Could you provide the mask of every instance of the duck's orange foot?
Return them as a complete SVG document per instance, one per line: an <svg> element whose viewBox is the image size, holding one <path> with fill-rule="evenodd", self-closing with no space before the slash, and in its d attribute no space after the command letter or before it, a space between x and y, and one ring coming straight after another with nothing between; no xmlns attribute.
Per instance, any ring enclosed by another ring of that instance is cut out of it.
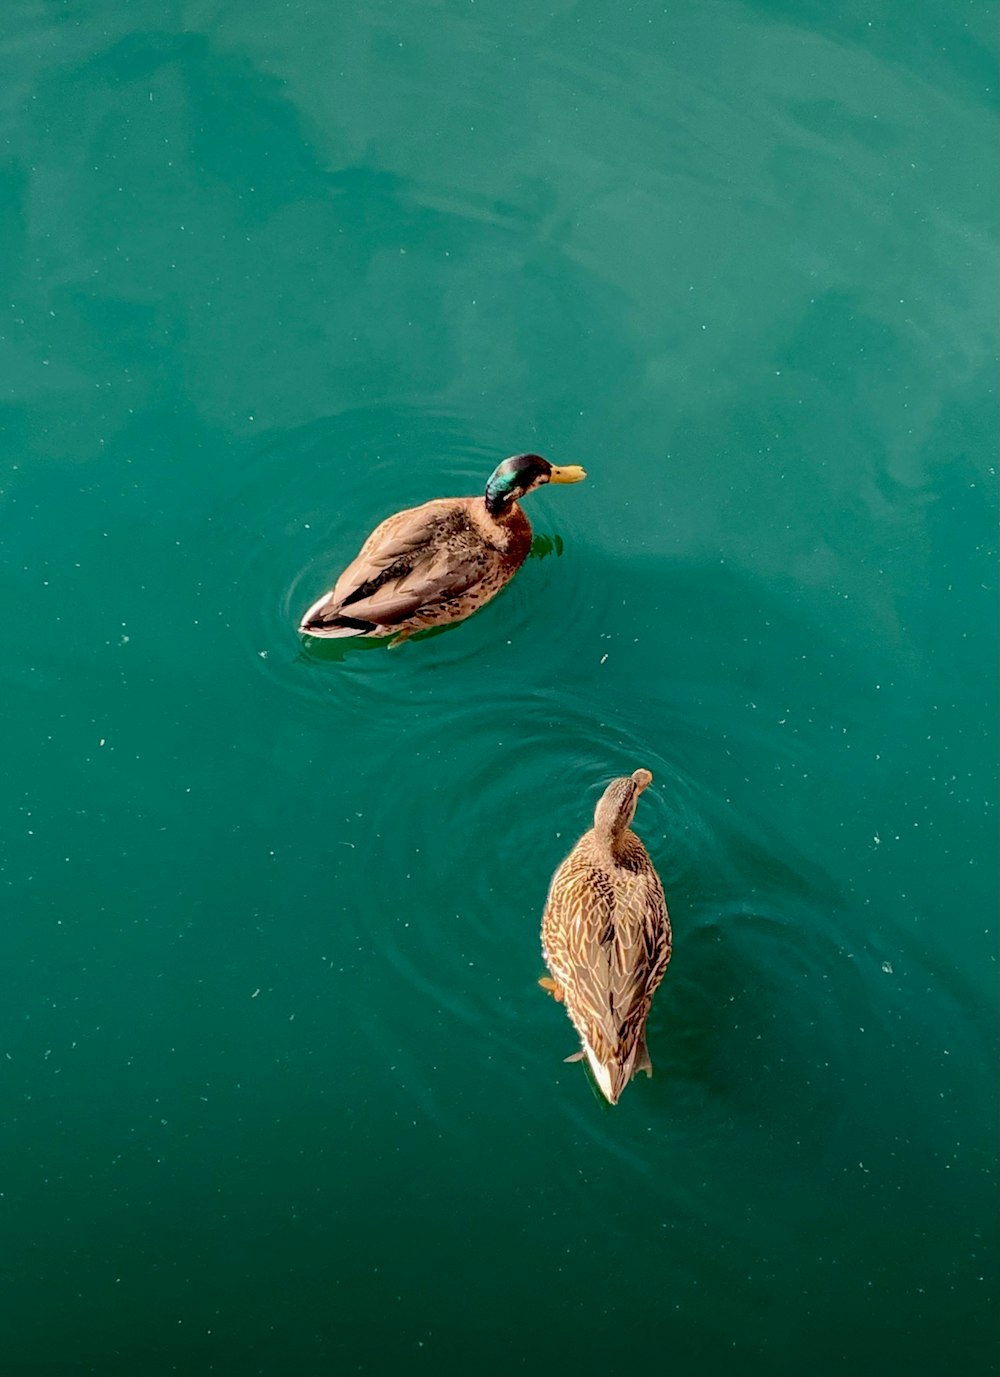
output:
<svg viewBox="0 0 1000 1377"><path fill-rule="evenodd" d="M554 980L549 977L545 977L538 980L539 986L549 992L557 1002L564 1002L564 993L561 986Z"/></svg>

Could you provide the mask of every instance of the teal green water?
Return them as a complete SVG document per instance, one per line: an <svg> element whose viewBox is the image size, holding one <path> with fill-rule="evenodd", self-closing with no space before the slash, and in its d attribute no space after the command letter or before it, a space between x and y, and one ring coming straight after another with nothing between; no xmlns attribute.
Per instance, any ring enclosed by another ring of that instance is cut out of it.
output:
<svg viewBox="0 0 1000 1377"><path fill-rule="evenodd" d="M994 11L989 4L662 3L252 0L8 0L0 27L0 317L3 565L2 1089L0 1370L6 1374L442 1377L978 1377L997 1371L996 256ZM676 949L648 1027L655 1072L609 1109L566 1056L577 1042L564 1013L540 992L539 921L548 880L612 774L653 769L636 821L668 892ZM303 648L293 627L378 519L429 497L478 491L498 458L520 449L587 466L589 481L527 499L542 549L498 600L459 629L400 647Z"/></svg>

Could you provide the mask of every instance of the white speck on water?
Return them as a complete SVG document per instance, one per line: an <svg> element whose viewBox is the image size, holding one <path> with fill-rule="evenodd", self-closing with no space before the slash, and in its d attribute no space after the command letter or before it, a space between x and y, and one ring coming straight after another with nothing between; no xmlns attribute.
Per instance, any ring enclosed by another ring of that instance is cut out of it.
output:
<svg viewBox="0 0 1000 1377"><path fill-rule="evenodd" d="M269 652L266 650L260 650L258 653L259 658L263 659L267 659Z"/></svg>
<svg viewBox="0 0 1000 1377"><path fill-rule="evenodd" d="M601 658L600 663L603 665L607 661L609 657L606 652Z"/></svg>
<svg viewBox="0 0 1000 1377"><path fill-rule="evenodd" d="M893 968L892 964L888 961L883 961L881 964L881 968L883 972L889 974L893 974Z"/></svg>
<svg viewBox="0 0 1000 1377"><path fill-rule="evenodd" d="M259 987L252 993L251 998L253 999L257 998L261 992Z"/></svg>

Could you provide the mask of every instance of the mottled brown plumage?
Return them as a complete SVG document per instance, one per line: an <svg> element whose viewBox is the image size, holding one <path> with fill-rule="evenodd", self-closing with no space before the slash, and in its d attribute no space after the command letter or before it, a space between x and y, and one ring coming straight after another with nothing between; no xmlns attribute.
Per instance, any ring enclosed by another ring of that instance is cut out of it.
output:
<svg viewBox="0 0 1000 1377"><path fill-rule="evenodd" d="M356 558L339 577L334 588L311 606L302 619L299 632L316 637L396 637L397 643L418 630L462 620L495 596L520 567L532 546L531 526L516 500L545 482L574 483L586 476L578 466L556 467L537 455L524 454L505 459L489 478L484 497L436 499L388 517L369 535Z"/></svg>
<svg viewBox="0 0 1000 1377"><path fill-rule="evenodd" d="M539 982L564 1004L581 1040L583 1050L567 1060L587 1059L603 1094L614 1105L631 1077L642 1070L653 1074L645 1042L645 1026L654 992L662 979L671 955L671 929L661 882L640 839L630 829L638 796L651 781L650 771L639 769L631 776L613 780L596 806L594 827L583 835L553 875L542 923L543 955L553 979Z"/></svg>

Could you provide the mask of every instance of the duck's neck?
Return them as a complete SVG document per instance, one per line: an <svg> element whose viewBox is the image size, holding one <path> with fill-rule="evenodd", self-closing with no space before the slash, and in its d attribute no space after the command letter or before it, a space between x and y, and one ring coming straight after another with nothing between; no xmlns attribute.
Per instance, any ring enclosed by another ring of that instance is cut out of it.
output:
<svg viewBox="0 0 1000 1377"><path fill-rule="evenodd" d="M619 850L630 834L630 825L634 810L628 807L617 807L603 800L595 812L594 831L595 838L600 845L613 853Z"/></svg>
<svg viewBox="0 0 1000 1377"><path fill-rule="evenodd" d="M508 521L513 517L521 512L515 497L502 500L492 499L486 497L483 504L486 512L491 520L501 523Z"/></svg>
<svg viewBox="0 0 1000 1377"><path fill-rule="evenodd" d="M641 842L629 825L632 819L626 818L617 826L594 828L594 834L598 854L606 858L607 862L620 871L639 872L643 867L644 849Z"/></svg>

